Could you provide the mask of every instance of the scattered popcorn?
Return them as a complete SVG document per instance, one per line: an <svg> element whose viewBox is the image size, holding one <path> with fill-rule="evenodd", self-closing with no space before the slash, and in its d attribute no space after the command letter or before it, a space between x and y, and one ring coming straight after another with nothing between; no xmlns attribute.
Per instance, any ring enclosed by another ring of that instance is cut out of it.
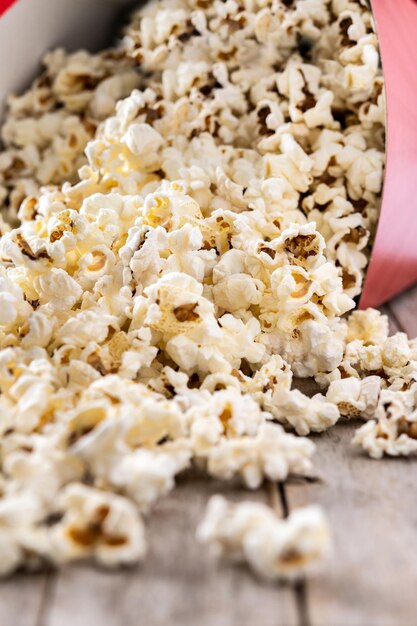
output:
<svg viewBox="0 0 417 626"><path fill-rule="evenodd" d="M326 395L327 400L336 405L343 416L352 417L373 418L378 405L381 387L381 379L377 376L369 376L360 380L353 377L332 381Z"/></svg>
<svg viewBox="0 0 417 626"><path fill-rule="evenodd" d="M354 445L363 449L373 458L380 459L385 454L391 456L408 456L417 453L417 412L416 408L417 394L417 384L413 383L409 390L402 391L382 390L378 407L375 413L375 419L370 420L356 431L353 441Z"/></svg>
<svg viewBox="0 0 417 626"><path fill-rule="evenodd" d="M77 560L92 556L97 562L107 567L112 567L122 564L133 563L145 557L146 547L143 523L132 503L119 496L87 487L77 483L72 483L62 492L57 503L57 510L63 514L63 519L53 526L50 532L50 540L53 559L58 562L63 562Z"/></svg>
<svg viewBox="0 0 417 626"><path fill-rule="evenodd" d="M311 398L307 397L297 389L291 390L282 390L278 389L272 396L272 413L277 419L285 424L290 424L296 431L300 435L305 435L311 432L320 432L334 425L337 421L339 417L339 411L335 403L328 402L324 396L317 394Z"/></svg>
<svg viewBox="0 0 417 626"><path fill-rule="evenodd" d="M327 522L320 508L313 506L297 509L285 520L281 519L266 505L252 502L233 504L221 496L213 496L208 504L205 516L197 530L197 539L207 545L215 557L239 562L244 560L260 577L271 580L280 579L296 579L318 565L327 555L330 549L330 535Z"/></svg>
<svg viewBox="0 0 417 626"><path fill-rule="evenodd" d="M2 498L0 502L0 550L2 557L0 564L0 576L6 576L10 574L22 565L30 569L38 569L49 555L49 543L44 529L38 525L43 516L43 508L38 499L27 491L22 494L17 494Z"/></svg>
<svg viewBox="0 0 417 626"><path fill-rule="evenodd" d="M249 1L151 0L134 11L115 46L99 53L52 51L45 56L43 72L24 95L9 97L0 153L0 383L1 438L0 575L20 567L89 559L110 567L143 559L146 551L142 514L148 515L157 501L173 490L179 474L195 466L220 480L238 478L250 489L294 475L310 476L315 445L303 436L325 430L345 416L368 420L354 440L372 456L414 452L417 372L417 344L400 332L389 338L387 318L374 310L352 312L362 287L378 217L384 164L384 87L371 12L364 1ZM199 535L220 553L248 561L255 571L269 579L298 575L325 554L329 542L326 524L318 508L299 510L283 522L263 505L229 505L221 499L213 501ZM323 391L310 398L294 387L294 377L314 377Z"/></svg>
<svg viewBox="0 0 417 626"><path fill-rule="evenodd" d="M281 426L276 424L265 423L256 437L243 437L232 439L221 439L218 444L208 451L207 469L210 474L217 478L230 479L236 474L240 475L247 486L252 489L256 489L262 482L264 477L274 481L282 481L292 474L304 476L311 474L312 466L311 457L315 449L313 442L286 433Z"/></svg>

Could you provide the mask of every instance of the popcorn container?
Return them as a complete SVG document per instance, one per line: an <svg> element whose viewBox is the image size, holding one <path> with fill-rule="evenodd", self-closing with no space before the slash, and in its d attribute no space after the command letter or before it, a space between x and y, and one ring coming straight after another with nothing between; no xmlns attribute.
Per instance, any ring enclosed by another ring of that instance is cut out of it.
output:
<svg viewBox="0 0 417 626"><path fill-rule="evenodd" d="M386 167L381 211L376 236L359 307L378 306L417 281L417 162L417 74L414 61L415 40L417 36L417 2L413 0L371 0L380 47L386 88L387 116ZM62 46L70 50L84 47L93 50L109 42L119 13L131 3L126 0L26 0L0 0L0 50L3 61L0 76L0 94L2 103L7 94L21 91L35 74L42 54L54 46Z"/></svg>
<svg viewBox="0 0 417 626"><path fill-rule="evenodd" d="M417 174L417 75L415 67L415 42L417 35L417 2L413 0L371 0L380 47L385 82L387 115L386 166L382 204L376 237L360 303L361 307L377 306L417 281Z"/></svg>

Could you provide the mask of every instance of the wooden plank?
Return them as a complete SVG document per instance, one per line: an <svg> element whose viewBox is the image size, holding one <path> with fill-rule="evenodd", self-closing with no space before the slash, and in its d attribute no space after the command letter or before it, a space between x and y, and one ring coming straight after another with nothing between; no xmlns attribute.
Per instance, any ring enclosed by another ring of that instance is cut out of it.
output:
<svg viewBox="0 0 417 626"><path fill-rule="evenodd" d="M389 334L391 335L399 331L403 330L391 308L390 304L386 304L378 308L384 314L388 316L389 322Z"/></svg>
<svg viewBox="0 0 417 626"><path fill-rule="evenodd" d="M104 626L168 626L175 623L184 626L252 626L257 623L266 626L292 626L297 624L296 605L292 587L262 584L244 568L214 562L208 555L204 547L198 545L195 539L195 529L202 517L208 497L214 493L222 493L232 500L250 499L265 501L265 492L250 493L226 484L189 476L183 479L173 494L160 502L149 520L150 553L143 567L111 574L81 566L64 569L59 576L44 626L90 626L95 623Z"/></svg>
<svg viewBox="0 0 417 626"><path fill-rule="evenodd" d="M417 476L410 461L406 459L389 459L375 462L352 449L350 442L357 424L344 422L315 438L318 448L315 463L323 482L311 483L286 483L286 494L290 509L315 502L322 505L328 515L334 536L334 552L323 572L308 580L309 610L312 626L362 626L366 625L391 626L409 626L414 623L417 604L415 585L417 578L417 561L413 547L417 538L417 508L414 503L417 487Z"/></svg>
<svg viewBox="0 0 417 626"><path fill-rule="evenodd" d="M68 568L58 574L56 586L47 597L47 577L41 574L34 577L20 575L4 583L0 589L0 624L10 626L86 626L96 622L103 626L132 626L142 622L154 626L179 622L185 626L194 626L197 615L199 626L251 625L255 622L273 626L297 624L298 620L292 587L265 586L252 577L246 570L213 563L194 539L195 526L202 517L209 494L226 491L231 499L264 499L264 493L248 494L229 485L187 477L171 496L160 503L151 518L149 532L151 548L149 559L142 568L112 574L82 566ZM365 596L379 593L379 579L374 573L380 569L374 553L368 550L372 563L360 556L361 542L367 531L372 532L372 522L358 522L345 530L345 506L337 500L339 479L348 492L347 517L356 516L355 501L360 497L361 507L357 514L361 519L367 516L366 491L373 493L373 474L379 475L374 484L383 486L384 481L380 475L380 464L358 457L348 449L352 426L337 427L317 440L319 451L317 466L326 477L325 485L287 484L286 492L290 507L319 500L328 510L336 532L336 545L342 545L342 553L336 552L327 574L309 582L311 609L314 624L339 626L361 625L364 619L377 619L379 624L389 624L393 614L397 620L396 606L402 602L411 607L409 591L402 593L385 615L384 603L377 613ZM413 321L413 305L403 296L394 301L395 317L408 327ZM352 459L356 459L356 471L360 474L362 466L366 467L366 480L359 491L352 481ZM394 464L396 482L401 486L401 474L408 469L407 461ZM311 381L297 381L296 386L308 394L317 390ZM377 532L381 546L389 534L386 525ZM400 560L408 551L405 545L399 547L395 556ZM394 332L400 328L391 314L390 331ZM379 514L390 520L391 513L382 508ZM354 589L349 572L360 569L354 580ZM385 584L390 591L390 578L387 573ZM390 306L383 307L383 313L390 314ZM397 304L401 298L408 304ZM277 498L273 506L281 506ZM380 517L374 512L372 520ZM390 550L387 563L392 556Z"/></svg>
<svg viewBox="0 0 417 626"><path fill-rule="evenodd" d="M389 308L392 312L397 322L406 333L407 333L411 339L417 336L417 285L402 294L389 303Z"/></svg>
<svg viewBox="0 0 417 626"><path fill-rule="evenodd" d="M12 577L1 582L0 589L0 622L1 626L39 626L39 617L41 613L48 580L48 576L42 573L40 574L19 574Z"/></svg>

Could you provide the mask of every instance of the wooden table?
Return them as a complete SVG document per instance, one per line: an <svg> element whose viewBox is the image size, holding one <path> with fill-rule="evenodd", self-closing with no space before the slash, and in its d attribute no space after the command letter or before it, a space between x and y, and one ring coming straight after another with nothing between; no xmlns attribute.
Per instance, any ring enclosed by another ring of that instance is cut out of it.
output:
<svg viewBox="0 0 417 626"><path fill-rule="evenodd" d="M417 622L417 468L410 459L372 460L350 448L350 440L357 424L345 422L314 438L317 444L316 465L320 480L315 482L291 481L281 485L267 485L257 493L251 493L234 486L189 476L182 477L174 493L159 503L150 518L149 528L150 554L145 564L135 569L108 573L86 566L68 567L59 572L15 576L0 585L0 626L415 626ZM321 503L329 516L334 536L334 551L326 570L297 584L271 585L261 583L244 568L214 563L195 539L195 529L203 514L208 497L218 491L237 501L247 498L268 502L282 515L295 507L311 503ZM417 335L417 287L383 308L390 317L392 330L404 330L411 336Z"/></svg>

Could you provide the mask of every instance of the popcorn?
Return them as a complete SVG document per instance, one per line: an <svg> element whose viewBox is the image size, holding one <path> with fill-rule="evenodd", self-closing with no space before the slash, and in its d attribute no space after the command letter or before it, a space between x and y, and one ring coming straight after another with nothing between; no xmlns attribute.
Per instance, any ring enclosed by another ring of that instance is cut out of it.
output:
<svg viewBox="0 0 417 626"><path fill-rule="evenodd" d="M6 272L2 272L0 275L0 326L5 327L9 327L18 322L24 320L31 310L29 304L24 301L24 297L22 291L17 284L8 278Z"/></svg>
<svg viewBox="0 0 417 626"><path fill-rule="evenodd" d="M381 379L377 376L369 376L360 380L353 377L332 381L326 395L326 399L336 405L343 416L350 417L362 417L366 419L374 417L376 409L378 405L381 388Z"/></svg>
<svg viewBox="0 0 417 626"><path fill-rule="evenodd" d="M69 482L80 479L83 473L83 466L78 460L66 452L62 436L58 435L44 437L38 433L30 433L11 432L3 439L2 450L4 473L8 478L6 490L8 494L23 492L29 492L37 497L40 501L47 505L53 502L61 488Z"/></svg>
<svg viewBox="0 0 417 626"><path fill-rule="evenodd" d="M301 2L198 2L194 0L151 1L134 12L115 47L98 53L53 51L45 55L43 72L24 95L9 98L0 157L0 200L5 212L0 221L0 370L1 450L3 463L0 547L4 575L19 566L91 558L108 567L143 559L146 547L141 517L174 488L176 476L193 465L222 480L238 477L253 490L265 480L282 481L291 475L310 476L314 444L301 436L331 428L341 415L369 420L355 438L373 456L413 452L417 373L417 345L401 333L388 337L387 318L372 310L351 313L363 282L378 216L384 160L384 90L371 14L364 2L309 0ZM267 578L297 575L327 550L327 529L319 511L306 509L281 522L268 509L232 508L223 503L216 505L229 521L219 532L216 514L208 524L207 539L245 560ZM293 388L293 377L315 377L324 391L310 398Z"/></svg>
<svg viewBox="0 0 417 626"><path fill-rule="evenodd" d="M134 64L117 50L108 50L93 56L85 51L66 54L61 48L46 54L43 60L44 70L24 95L9 97L7 117L2 129L2 138L6 148L0 159L0 184L9 200L9 217L14 218L24 197L31 196L32 212L35 208L41 185L58 184L74 178L79 167L85 163L83 153L87 143L93 136L99 120L113 113L117 99L128 95L141 82L138 75L132 68Z"/></svg>
<svg viewBox="0 0 417 626"><path fill-rule="evenodd" d="M265 478L275 481L285 480L290 474L309 475L312 469L311 457L315 449L314 443L306 439L298 438L285 432L280 425L266 423L259 430L255 437L242 437L234 439L221 439L219 443L208 451L207 458L207 470L213 477L229 480L236 474L240 475L243 481L249 488L254 489L258 488Z"/></svg>
<svg viewBox="0 0 417 626"><path fill-rule="evenodd" d="M62 492L57 503L57 510L63 513L63 519L53 526L50 532L50 538L52 557L57 563L88 558L93 558L100 564L106 567L115 567L121 564L129 564L145 558L146 547L143 523L132 504L126 498L87 487L78 483L73 483Z"/></svg>
<svg viewBox="0 0 417 626"><path fill-rule="evenodd" d="M40 568L48 552L48 543L43 532L37 525L42 518L42 508L36 497L27 492L26 493L13 495L1 499L0 510L1 529L0 534L0 549L2 556L0 567L0 576L6 576L10 574L23 564L32 569Z"/></svg>
<svg viewBox="0 0 417 626"><path fill-rule="evenodd" d="M39 302L46 305L47 310L51 309L54 311L67 310L72 308L81 297L82 293L82 289L72 277L68 275L66 271L62 269L51 268L50 272L42 274L34 280L34 287L38 295Z"/></svg>
<svg viewBox="0 0 417 626"><path fill-rule="evenodd" d="M295 510L286 520L279 519L273 511L263 504L251 502L236 504L230 503L221 496L213 496L208 504L205 516L197 530L197 539L208 546L215 557L236 561L246 561L251 569L260 577L268 580L285 579L296 579L317 566L327 555L330 549L330 536L327 522L320 508L313 506Z"/></svg>
<svg viewBox="0 0 417 626"><path fill-rule="evenodd" d="M142 167L151 166L158 148L163 144L163 140L161 136L153 127L148 124L133 124L130 125L125 137L126 145L133 154L139 157Z"/></svg>
<svg viewBox="0 0 417 626"><path fill-rule="evenodd" d="M170 492L175 486L175 476L189 466L191 452L188 445L177 440L171 444L167 444L156 449L139 450L131 455L125 455L110 474L110 480L115 487L120 488L138 505L141 511L147 512L151 506L159 499Z"/></svg>
<svg viewBox="0 0 417 626"><path fill-rule="evenodd" d="M417 449L416 443L417 433L416 421L417 417L416 404L416 384L413 384L407 391L397 391L388 389L381 391L378 407L375 413L375 419L369 421L356 431L353 441L354 445L363 449L373 458L380 459L385 454L392 456L406 456L414 454Z"/></svg>
<svg viewBox="0 0 417 626"><path fill-rule="evenodd" d="M190 425L191 436L194 444L194 448L197 453L205 449L205 432L218 433L216 440L220 441L220 435L225 435L229 438L236 438L245 435L253 436L257 434L260 427L264 422L265 418L257 403L248 395L243 395L231 388L221 389L223 383L218 383L219 389L215 389L213 395L207 394L205 398L202 392L186 412L185 417ZM210 436L207 442L214 443Z"/></svg>
<svg viewBox="0 0 417 626"><path fill-rule="evenodd" d="M378 311L373 309L368 309L364 311L354 311L349 317L347 331L347 341L361 340L365 345L376 344L382 344L388 337L388 320L387 316L383 315Z"/></svg>
<svg viewBox="0 0 417 626"><path fill-rule="evenodd" d="M385 421L381 423L371 420L357 430L353 439L353 444L365 450L372 458L381 459L385 453L390 456L408 456L414 454L417 450L417 443L415 440L415 431L414 422L409 424L405 420L403 428L396 424L391 424Z"/></svg>
<svg viewBox="0 0 417 626"><path fill-rule="evenodd" d="M326 399L321 394L317 394L311 398L307 397L298 390L282 390L278 388L271 397L272 413L280 422L291 424L299 435L305 435L311 432L320 432L334 425L339 418L339 410L337 406L330 401L328 395Z"/></svg>

